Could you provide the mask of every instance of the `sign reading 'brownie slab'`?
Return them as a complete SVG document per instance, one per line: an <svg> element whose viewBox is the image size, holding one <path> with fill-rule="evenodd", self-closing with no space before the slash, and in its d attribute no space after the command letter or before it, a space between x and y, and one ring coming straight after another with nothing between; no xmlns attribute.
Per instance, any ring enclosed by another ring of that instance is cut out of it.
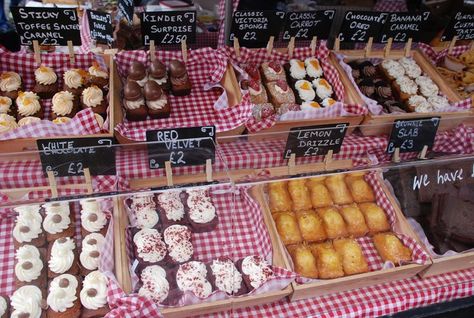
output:
<svg viewBox="0 0 474 318"><path fill-rule="evenodd" d="M183 40L187 43L195 43L196 35L196 11L167 11L165 12L143 12L141 16L141 26L144 45L150 45L150 40L154 40L156 45L180 44Z"/></svg>
<svg viewBox="0 0 474 318"><path fill-rule="evenodd" d="M389 154L395 153L395 149L400 149L400 153L409 152L421 152L425 146L429 149L433 147L437 131L440 121L440 117L430 117L426 118L403 120L395 120L393 124L388 145L386 152Z"/></svg>

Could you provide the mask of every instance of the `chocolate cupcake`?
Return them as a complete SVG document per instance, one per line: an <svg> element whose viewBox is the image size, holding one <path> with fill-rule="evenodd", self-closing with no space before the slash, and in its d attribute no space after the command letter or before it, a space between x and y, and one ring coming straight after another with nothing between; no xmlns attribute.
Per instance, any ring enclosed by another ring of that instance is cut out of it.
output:
<svg viewBox="0 0 474 318"><path fill-rule="evenodd" d="M81 102L83 110L84 109L90 108L93 112L105 117L107 112L108 103L107 99L104 95L104 93L102 89L94 85L83 90L81 97Z"/></svg>
<svg viewBox="0 0 474 318"><path fill-rule="evenodd" d="M127 80L135 81L140 87L143 87L148 80L147 72L144 64L140 62L136 61L135 61L133 62L132 62L128 69L128 75Z"/></svg>
<svg viewBox="0 0 474 318"><path fill-rule="evenodd" d="M249 292L261 286L274 275L273 271L270 266L262 257L258 256L248 256L244 258L237 261L236 266L242 274L243 279L249 291Z"/></svg>
<svg viewBox="0 0 474 318"><path fill-rule="evenodd" d="M123 93L124 97L124 106L126 113L126 118L131 121L141 121L146 119L148 115L148 111L146 106L144 97L141 88L137 82L129 80L125 85Z"/></svg>
<svg viewBox="0 0 474 318"><path fill-rule="evenodd" d="M13 102L14 101L10 98L5 96L0 96L0 114L7 114L12 116L16 118L16 107L14 107Z"/></svg>
<svg viewBox="0 0 474 318"><path fill-rule="evenodd" d="M47 99L52 98L54 94L58 91L58 85L57 76L53 69L49 67L44 66L40 66L39 68L35 70L35 79L36 83L33 89L33 93L34 92L43 99Z"/></svg>
<svg viewBox="0 0 474 318"><path fill-rule="evenodd" d="M377 71L374 65L369 61L362 61L358 66L361 73L364 77L373 77L376 75Z"/></svg>
<svg viewBox="0 0 474 318"><path fill-rule="evenodd" d="M359 87L359 88L364 95L370 98L371 98L374 96L375 92L375 88L374 83L371 79L367 78L365 79L364 79L358 83Z"/></svg>
<svg viewBox="0 0 474 318"><path fill-rule="evenodd" d="M166 264L180 264L188 261L192 259L194 252L194 248L192 242L192 237L191 230L187 226L175 224L168 227L163 231L163 239L166 244L168 252Z"/></svg>
<svg viewBox="0 0 474 318"><path fill-rule="evenodd" d="M98 63L94 62L93 64L88 70L87 84L90 86L90 85L94 85L98 87L103 88L109 84L109 75L107 70L106 69L102 69Z"/></svg>
<svg viewBox="0 0 474 318"><path fill-rule="evenodd" d="M76 96L80 96L85 87L84 85L87 74L87 72L81 69L73 69L66 71L63 75L64 84L63 85L63 89L70 92Z"/></svg>
<svg viewBox="0 0 474 318"><path fill-rule="evenodd" d="M80 299L82 306L82 311L81 318L89 318L104 317L110 310L107 301L107 293L108 279L105 275L98 271L93 271L86 276L83 281L83 286L80 293Z"/></svg>
<svg viewBox="0 0 474 318"><path fill-rule="evenodd" d="M22 245L16 252L15 257L15 266L14 270L15 276L15 284L16 288L28 285L34 285L41 289L45 289L47 286L47 267L45 263L46 253L46 248L38 248L32 245Z"/></svg>
<svg viewBox="0 0 474 318"><path fill-rule="evenodd" d="M381 79L375 79L373 83L375 87L375 94L378 100L388 100L393 98L393 92L392 94L391 86L385 81Z"/></svg>
<svg viewBox="0 0 474 318"><path fill-rule="evenodd" d="M189 221L189 223L194 232L199 233L212 231L217 227L218 223L218 218L215 207L208 193L205 189L197 189L195 190L187 190L184 195L185 208Z"/></svg>
<svg viewBox="0 0 474 318"><path fill-rule="evenodd" d="M157 60L154 60L149 67L148 72L149 76L149 80L155 81L163 90L168 91L169 91L171 86L168 77L166 66L161 62Z"/></svg>
<svg viewBox="0 0 474 318"><path fill-rule="evenodd" d="M406 112L402 103L392 100L388 100L383 103L383 105L384 109L389 113L406 113Z"/></svg>
<svg viewBox="0 0 474 318"><path fill-rule="evenodd" d="M145 85L144 89L144 93L146 102L146 106L148 107L148 115L153 119L166 118L170 116L171 110L168 99L166 95L160 86L154 81L148 81Z"/></svg>
<svg viewBox="0 0 474 318"><path fill-rule="evenodd" d="M9 299L6 297L8 296L0 296L0 318L6 318L10 317L10 308Z"/></svg>
<svg viewBox="0 0 474 318"><path fill-rule="evenodd" d="M15 72L5 72L0 75L0 94L7 97L11 98L13 100L17 98L18 97L18 93L22 90L22 82L21 78L19 74Z"/></svg>
<svg viewBox="0 0 474 318"><path fill-rule="evenodd" d="M159 218L164 226L168 226L174 224L186 224L185 210L184 205L181 200L180 191L168 191L156 195L157 209L159 214Z"/></svg>
<svg viewBox="0 0 474 318"><path fill-rule="evenodd" d="M162 239L162 237L159 231L155 229L143 229L135 233L133 237L133 241L135 249L135 256L140 263L145 266L162 263L164 261L168 251L165 243Z"/></svg>
<svg viewBox="0 0 474 318"><path fill-rule="evenodd" d="M33 92L19 92L16 100L17 110L18 110L17 119L20 120L25 117L31 116L36 117L43 119L44 117L44 111L40 102L39 96Z"/></svg>
<svg viewBox="0 0 474 318"><path fill-rule="evenodd" d="M204 263L197 261L191 261L184 264L180 265L176 274L176 280L178 288L183 292L188 291L195 295L197 298L203 299L208 297L213 293L213 288L209 280L209 272L207 267Z"/></svg>
<svg viewBox="0 0 474 318"><path fill-rule="evenodd" d="M70 92L68 91L62 91L55 94L52 99L52 119L55 119L59 117L66 117L73 118L78 111L79 107L79 99Z"/></svg>
<svg viewBox="0 0 474 318"><path fill-rule="evenodd" d="M190 94L192 86L186 69L185 64L180 61L176 60L172 60L169 67L170 71L171 88L173 95L178 96L184 96Z"/></svg>
<svg viewBox="0 0 474 318"><path fill-rule="evenodd" d="M182 293L177 286L176 281L176 270L166 270L162 267L158 265L152 265L143 269L140 275L140 279L138 293L139 295L152 300L158 304L168 305L172 306L177 304L181 298Z"/></svg>
<svg viewBox="0 0 474 318"><path fill-rule="evenodd" d="M77 277L70 274L63 274L51 280L48 292L47 303L48 307L47 312L47 317L69 317L71 318L80 317L81 313L80 290L80 282Z"/></svg>
<svg viewBox="0 0 474 318"><path fill-rule="evenodd" d="M245 283L244 283L242 275L237 268L234 263L231 259L225 257L221 257L210 262L208 266L210 270L210 281L214 289L218 290L223 291L229 295L239 296L247 293L248 289Z"/></svg>

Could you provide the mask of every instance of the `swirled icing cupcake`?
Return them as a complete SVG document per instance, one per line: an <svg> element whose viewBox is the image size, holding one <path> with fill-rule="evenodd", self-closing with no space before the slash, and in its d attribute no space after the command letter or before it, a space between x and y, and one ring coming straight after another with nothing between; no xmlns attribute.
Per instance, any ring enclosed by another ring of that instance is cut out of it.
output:
<svg viewBox="0 0 474 318"><path fill-rule="evenodd" d="M59 125L68 123L72 120L70 119L72 118L66 117L62 116L64 117L57 117L51 121L55 124L58 124Z"/></svg>
<svg viewBox="0 0 474 318"><path fill-rule="evenodd" d="M84 88L85 79L87 75L87 72L81 69L72 69L65 72L64 71L63 78L64 82L63 89L72 93L77 96L81 95L82 92Z"/></svg>
<svg viewBox="0 0 474 318"><path fill-rule="evenodd" d="M5 297L1 296L0 297L0 318L8 318L9 316L9 306L8 301Z"/></svg>
<svg viewBox="0 0 474 318"><path fill-rule="evenodd" d="M191 232L189 228L183 225L172 225L165 229L163 233L164 240L167 246L168 251L170 260L174 263L182 263L190 260L193 256L194 250L191 240Z"/></svg>
<svg viewBox="0 0 474 318"><path fill-rule="evenodd" d="M103 247L105 240L104 236L99 233L91 233L84 238L82 242L82 250L79 258L82 266L86 270L85 272L96 270L98 269L102 247Z"/></svg>
<svg viewBox="0 0 474 318"><path fill-rule="evenodd" d="M310 82L306 80L299 80L295 83L295 87L297 91L297 97L299 97L299 100L303 102L305 101L309 102L314 100L316 96L316 94Z"/></svg>
<svg viewBox="0 0 474 318"><path fill-rule="evenodd" d="M49 291L47 299L47 305L49 306L48 313L48 317L50 312L57 313L61 313L65 316L69 316L74 317L80 313L80 302L78 297L79 283L76 277L72 275L68 274L62 274L52 280L49 287Z"/></svg>
<svg viewBox="0 0 474 318"><path fill-rule="evenodd" d="M167 248L165 244L162 239L160 232L155 229L142 229L134 235L133 240L135 246L137 259L147 263L156 263L164 260L167 253Z"/></svg>
<svg viewBox="0 0 474 318"><path fill-rule="evenodd" d="M13 294L10 299L11 303L11 318L29 317L30 318L40 318L43 313L43 298L41 290L36 286L31 285L27 285L19 288Z"/></svg>
<svg viewBox="0 0 474 318"><path fill-rule="evenodd" d="M105 214L101 209L98 201L93 199L88 199L82 200L80 202L82 208L81 213L81 225L83 230L82 232L84 236L90 233L94 233L99 232L105 234L105 231L107 222L107 218Z"/></svg>
<svg viewBox="0 0 474 318"><path fill-rule="evenodd" d="M85 276L83 281L83 285L82 289L80 293L80 300L83 307L83 311L87 311L91 314L86 316L86 312L83 313L85 317L103 317L109 310L107 302L107 291L108 279L105 275L98 271L94 271Z"/></svg>
<svg viewBox="0 0 474 318"><path fill-rule="evenodd" d="M289 62L289 73L292 79L296 80L300 80L305 78L306 77L306 73L305 64L303 61L296 59L291 59Z"/></svg>
<svg viewBox="0 0 474 318"><path fill-rule="evenodd" d="M39 97L36 93L29 91L25 92L19 92L16 101L18 112L18 119L20 119L29 116L43 118L44 113L42 107L40 103Z"/></svg>
<svg viewBox="0 0 474 318"><path fill-rule="evenodd" d="M204 263L197 261L191 261L184 264L180 265L178 270L176 274L176 280L177 284L182 292L189 291L199 298L205 298L211 295L213 290L211 284L207 278L208 274L206 266Z"/></svg>
<svg viewBox="0 0 474 318"><path fill-rule="evenodd" d="M54 70L50 67L45 66L41 65L38 69L35 70L35 79L36 83L33 90L37 95L44 99L51 98L58 90L57 76Z"/></svg>
<svg viewBox="0 0 474 318"><path fill-rule="evenodd" d="M77 111L77 106L78 100L71 92L67 91L62 91L55 94L52 99L52 105L53 119L59 117L68 117L73 118Z"/></svg>
<svg viewBox="0 0 474 318"><path fill-rule="evenodd" d="M167 279L166 271L162 267L158 265L153 265L145 268L142 272L140 278L142 285L138 292L139 295L150 299L159 304L164 302L168 297L170 290L170 285Z"/></svg>
<svg viewBox="0 0 474 318"><path fill-rule="evenodd" d="M13 112L12 105L12 99L8 97L4 96L0 96L0 113L6 114L10 114L10 116Z"/></svg>
<svg viewBox="0 0 474 318"><path fill-rule="evenodd" d="M49 260L48 265L49 269L48 276L50 277L54 277L60 274L69 273L76 274L78 269L76 258L76 246L75 242L72 238L68 237L69 238L60 238L49 244L49 252L48 250Z"/></svg>
<svg viewBox="0 0 474 318"><path fill-rule="evenodd" d="M323 75L323 71L320 64L319 60L315 58L307 58L306 60L305 58L306 71L309 77L310 76L312 78L319 78Z"/></svg>
<svg viewBox="0 0 474 318"><path fill-rule="evenodd" d="M417 85L418 84L421 94L427 98L434 96L437 96L439 92L439 88L438 87L429 77L425 76L419 76L415 81Z"/></svg>
<svg viewBox="0 0 474 318"><path fill-rule="evenodd" d="M89 76L88 77L88 84L97 86L101 88L108 85L109 81L109 77L108 70L101 68L99 64L95 61L92 66L88 69Z"/></svg>
<svg viewBox="0 0 474 318"><path fill-rule="evenodd" d="M28 116L23 118L18 121L18 126L20 127L28 125L36 122L40 122L41 120L40 118L36 117Z"/></svg>
<svg viewBox="0 0 474 318"><path fill-rule="evenodd" d="M13 100L17 98L18 94L18 93L22 88L22 82L21 78L19 74L14 72L5 72L0 75L0 91L3 96L7 96Z"/></svg>
<svg viewBox="0 0 474 318"><path fill-rule="evenodd" d="M182 203L180 195L182 193L179 191L167 191L169 192L164 192L157 195L157 200L158 210L163 223L170 224L178 222L179 223L183 223L185 219L185 213L184 204Z"/></svg>
<svg viewBox="0 0 474 318"><path fill-rule="evenodd" d="M218 218L215 207L212 202L207 190L203 189L198 189L194 190L187 190L185 194L186 194L186 211L189 217L189 221L192 228L194 232L204 232L211 231L217 227L218 223Z"/></svg>
<svg viewBox="0 0 474 318"><path fill-rule="evenodd" d="M136 219L135 224L139 229L146 228L154 228L158 224L159 220L159 216L157 210L156 204L154 200L154 194L140 194L132 197L131 209L134 214Z"/></svg>
<svg viewBox="0 0 474 318"><path fill-rule="evenodd" d="M13 116L6 114L2 114L4 113L0 114L0 134L8 132L16 128L18 128L18 123L17 125L16 120Z"/></svg>
<svg viewBox="0 0 474 318"><path fill-rule="evenodd" d="M45 242L45 236L42 227L42 217L40 213L40 207L37 205L33 205L29 206L19 206L14 209L18 214L16 218L15 225L13 229L13 237L15 240L17 246L27 243L39 247L43 246Z"/></svg>
<svg viewBox="0 0 474 318"><path fill-rule="evenodd" d="M106 115L107 105L107 100L104 95L102 89L94 85L83 90L81 97L81 101L83 109L90 108L94 112L102 115Z"/></svg>
<svg viewBox="0 0 474 318"><path fill-rule="evenodd" d="M43 223L43 227L46 233L47 237L47 241L50 242L62 237L69 237L74 235L74 229L72 219L73 216L70 211L69 204L64 202L60 203L50 203L43 205L45 212L45 217Z"/></svg>
<svg viewBox="0 0 474 318"><path fill-rule="evenodd" d="M22 245L16 252L15 258L16 260L15 268L14 270L16 279L20 282L38 286L39 287L45 287L46 283L46 278L44 275L43 270L44 266L43 262L42 257L38 248L32 245ZM43 283L40 282L41 278L43 278ZM45 277L39 277L43 275Z"/></svg>
<svg viewBox="0 0 474 318"><path fill-rule="evenodd" d="M314 79L312 83L316 90L316 94L321 100L332 96L333 92L332 86L330 85L326 79L325 79L319 78L321 79Z"/></svg>

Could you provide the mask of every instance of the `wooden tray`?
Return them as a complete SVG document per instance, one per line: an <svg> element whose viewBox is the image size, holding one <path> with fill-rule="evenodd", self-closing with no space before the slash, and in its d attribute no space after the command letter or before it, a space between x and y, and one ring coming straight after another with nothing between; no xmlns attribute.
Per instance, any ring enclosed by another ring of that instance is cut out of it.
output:
<svg viewBox="0 0 474 318"><path fill-rule="evenodd" d="M470 109L465 111L453 112L405 113L401 114L394 114L376 115L368 114L364 119L360 128L361 132L366 136L386 134L390 133L393 121L400 119L412 119L436 116L441 116L441 121L439 127L439 131L449 130L455 128L465 120L466 116L470 116L474 115ZM455 102L461 101L457 93L445 83L440 75L427 59L421 51L417 50L411 50L410 54L424 72L435 82L450 101ZM383 51L372 51L368 58L400 58L405 56L405 50L391 50L389 56L385 57ZM348 51L339 51L346 56L345 60L348 61L353 59L366 58L365 50L346 50ZM352 82L346 85L346 90L350 90L357 100L356 103L362 105L366 105L356 90Z"/></svg>
<svg viewBox="0 0 474 318"><path fill-rule="evenodd" d="M49 137L40 137L20 138L0 141L0 152L19 152L27 150L37 150L37 146L36 141L39 139L48 139L71 138L88 138L105 137L103 138L113 137L115 124L118 118L117 109L115 109L116 100L118 97L115 92L117 91L117 72L115 66L114 60L111 55L105 54L101 55L109 66L109 115L108 113L109 121L108 133L102 133L90 135L70 135Z"/></svg>
<svg viewBox="0 0 474 318"><path fill-rule="evenodd" d="M177 318L208 314L223 311L270 303L286 297L292 293L292 288L289 284L287 287L281 290L269 292L258 295L247 296L223 300L212 302L165 309L161 311L164 317ZM125 231L129 223L127 213L123 202L123 198L117 197L115 203L114 219L116 226L114 234L117 242L116 255L116 275L119 283L127 294L131 293L132 289L131 279L129 269L130 261L126 252L125 235ZM272 238L273 261L273 265L280 267L284 267L285 263L279 249L273 244L276 240ZM115 218L116 214L117 220Z"/></svg>
<svg viewBox="0 0 474 318"><path fill-rule="evenodd" d="M233 107L237 105L242 101L242 97L233 67L228 63L226 70L222 79L220 83L224 89L227 95L229 107ZM124 111L121 104L121 98L122 82L119 76L117 71L116 76L117 87L115 91L116 98L115 99L115 107L117 114L117 120L115 124L122 123L125 116ZM244 132L246 126L242 125L238 127L227 131L217 133L217 140L220 137L240 135ZM129 138L116 131L115 132L115 137L119 143L124 144L138 143L141 142ZM231 139L225 139L225 142L232 141Z"/></svg>
<svg viewBox="0 0 474 318"><path fill-rule="evenodd" d="M294 291L290 298L292 301L331 294L369 286L411 277L425 269L431 264L409 264L389 269L387 269L333 279L323 280L316 282L305 284L298 284L293 281L292 286ZM264 197L264 185L256 185L253 190L265 214L265 218L270 235L272 239L272 244L281 250L278 252L283 256L286 268L292 270L291 261L285 247L280 239L267 202ZM415 239L414 233L404 217L399 218L401 211L396 214L397 218L393 228L394 231ZM395 210L399 209L394 198L390 193L382 181L382 190L386 193Z"/></svg>

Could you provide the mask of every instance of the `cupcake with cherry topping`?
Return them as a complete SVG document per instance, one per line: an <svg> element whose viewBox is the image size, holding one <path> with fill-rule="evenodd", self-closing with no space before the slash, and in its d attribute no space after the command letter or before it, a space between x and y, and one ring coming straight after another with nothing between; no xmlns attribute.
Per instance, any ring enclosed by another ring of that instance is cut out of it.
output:
<svg viewBox="0 0 474 318"><path fill-rule="evenodd" d="M102 89L94 85L93 85L83 90L81 97L82 108L85 109L90 108L93 112L101 115L102 116L106 116L108 104L107 98L104 95Z"/></svg>
<svg viewBox="0 0 474 318"><path fill-rule="evenodd" d="M80 299L82 306L82 313L81 318L89 318L104 317L110 310L107 301L107 293L108 279L105 275L98 271L94 271L86 275L82 283L82 289L80 293Z"/></svg>
<svg viewBox="0 0 474 318"><path fill-rule="evenodd" d="M203 299L208 297L212 294L213 290L212 286L209 280L209 275L207 267L204 263L197 261L191 261L184 264L180 265L176 274L176 281L179 288L182 292L190 292L200 299Z"/></svg>
<svg viewBox="0 0 474 318"><path fill-rule="evenodd" d="M47 99L52 98L54 94L58 91L58 85L57 76L54 70L50 67L45 66L41 66L35 70L35 79L36 83L33 89L33 93L34 92L43 99Z"/></svg>
<svg viewBox="0 0 474 318"><path fill-rule="evenodd" d="M38 95L33 92L19 92L16 100L17 110L18 110L17 119L20 120L25 117L31 116L36 117L43 119L44 117L44 111L41 105L40 100Z"/></svg>
<svg viewBox="0 0 474 318"><path fill-rule="evenodd" d="M157 119L170 117L171 109L168 99L166 95L162 89L156 82L152 81L148 81L144 87L144 93L146 101L146 105L148 108L148 115L153 119Z"/></svg>
<svg viewBox="0 0 474 318"><path fill-rule="evenodd" d="M148 109L146 105L142 90L137 82L128 80L125 86L123 91L124 99L124 106L126 114L126 118L131 121L142 121L146 119L148 115Z"/></svg>
<svg viewBox="0 0 474 318"><path fill-rule="evenodd" d="M84 88L85 81L87 74L87 72L81 69L72 69L65 72L64 71L63 78L64 83L63 85L63 89L70 92L76 96L80 96L81 95Z"/></svg>
<svg viewBox="0 0 474 318"><path fill-rule="evenodd" d="M127 80L136 82L140 87L143 87L148 80L147 72L144 64L140 62L136 61L133 61L129 67L128 70L128 75Z"/></svg>
<svg viewBox="0 0 474 318"><path fill-rule="evenodd" d="M15 72L5 72L0 75L0 94L14 100L18 97L18 93L22 90L22 82L21 78L19 74Z"/></svg>
<svg viewBox="0 0 474 318"><path fill-rule="evenodd" d="M52 99L52 119L60 117L67 117L71 118L75 116L79 108L79 99L70 92L68 91L62 91L55 94Z"/></svg>
<svg viewBox="0 0 474 318"><path fill-rule="evenodd" d="M148 68L149 80L156 82L163 90L168 91L169 91L171 86L169 80L166 66L160 61L158 60L153 60Z"/></svg>
<svg viewBox="0 0 474 318"><path fill-rule="evenodd" d="M92 85L94 85L98 87L103 88L109 84L109 77L108 70L106 69L101 68L99 64L97 62L93 62L93 65L89 67L88 72L87 84L91 86Z"/></svg>
<svg viewBox="0 0 474 318"><path fill-rule="evenodd" d="M212 231L217 227L218 223L218 218L215 207L208 193L205 189L196 189L194 190L187 190L184 195L185 209L188 217L189 223L194 232L199 233Z"/></svg>

